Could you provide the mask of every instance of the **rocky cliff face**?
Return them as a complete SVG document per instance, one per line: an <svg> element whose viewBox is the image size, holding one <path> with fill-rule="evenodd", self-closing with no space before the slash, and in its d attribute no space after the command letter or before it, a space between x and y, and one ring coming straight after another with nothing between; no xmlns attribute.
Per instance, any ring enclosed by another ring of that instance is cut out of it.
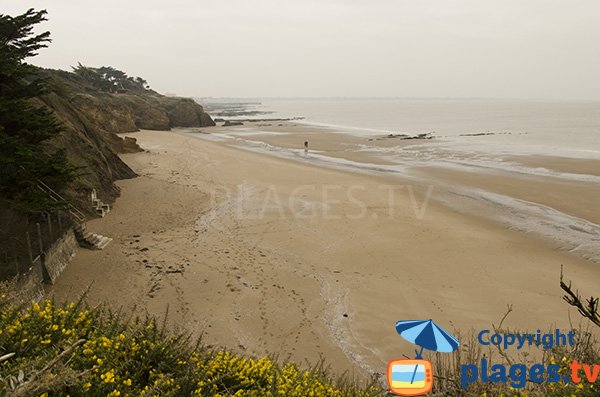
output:
<svg viewBox="0 0 600 397"><path fill-rule="evenodd" d="M141 151L134 139L128 138L124 139L116 134L137 131L141 129L168 130L173 127L202 127L215 125L212 119L201 106L191 99L166 97L152 91L113 93L101 92L88 85L75 74L67 72L45 70L49 82L49 92L37 100L38 104L47 106L53 110L56 118L65 125L65 132L50 145L64 150L71 161L82 169L82 176L64 193L77 203L80 209L92 214L89 202L89 191L96 189L101 199L106 202L112 202L119 195L119 188L113 183L117 180L135 177L135 173L118 157L117 153Z"/></svg>
<svg viewBox="0 0 600 397"><path fill-rule="evenodd" d="M163 97L161 101L166 109L171 127L184 127L207 126L214 126L215 124L211 117L205 112L201 106L196 103L193 99L187 98L181 98Z"/></svg>
<svg viewBox="0 0 600 397"><path fill-rule="evenodd" d="M89 115L92 121L105 130L119 133L137 131L138 129L167 130L174 127L201 127L214 126L215 124L211 117L204 111L201 105L188 98L177 98L151 95L127 94L117 94L99 93L95 95L87 93L81 93L72 97L71 101L74 106Z"/></svg>

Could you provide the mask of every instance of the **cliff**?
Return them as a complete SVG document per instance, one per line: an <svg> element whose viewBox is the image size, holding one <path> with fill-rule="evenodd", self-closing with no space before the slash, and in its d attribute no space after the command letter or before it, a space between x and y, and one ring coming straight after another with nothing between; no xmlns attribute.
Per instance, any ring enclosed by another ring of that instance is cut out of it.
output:
<svg viewBox="0 0 600 397"><path fill-rule="evenodd" d="M85 92L78 92L69 99L74 107L88 115L91 121L104 130L117 133L137 131L138 129L167 130L173 127L203 127L216 125L212 119L198 103L188 98L179 98L167 97L152 93L143 95L130 93L106 93L100 92L92 94Z"/></svg>
<svg viewBox="0 0 600 397"><path fill-rule="evenodd" d="M112 203L120 193L115 181L135 177L135 172L120 159L118 154L141 151L134 138L123 138L117 134L143 129L168 130L173 127L202 127L215 125L213 121L200 105L188 98L165 97L149 89L142 79L133 80L122 73L121 81L106 88L106 81L113 84L114 80L97 80L98 73L90 75L90 68L84 70L88 76L64 71L38 69L34 80L41 74L45 81L43 94L31 99L33 107L49 108L64 131L40 144L43 151L55 152L62 150L70 163L78 168L80 176L62 188L51 186L80 210L90 217L96 216L91 201L91 191L95 189L100 200L105 203ZM54 219L54 235L47 222L48 213L26 214L8 205L0 198L0 279L6 279L29 269L28 248L24 236L28 233L32 236L37 236L36 222L42 223L43 246L49 246L57 236L57 218ZM39 246L34 242L35 250Z"/></svg>
<svg viewBox="0 0 600 397"><path fill-rule="evenodd" d="M51 143L52 147L64 149L70 161L81 168L82 174L74 184L64 193L78 204L81 209L91 214L91 207L89 203L89 191L96 189L100 198L106 202L112 202L119 194L118 187L113 183L117 180L135 177L135 173L118 157L118 153L141 151L133 139L119 137L117 133L134 132L140 129L169 130L173 127L202 127L215 125L212 119L197 102L188 98L165 97L149 89L131 90L121 90L117 92L102 91L76 73L54 70L41 70L47 79L48 92L37 99L38 103L43 104L53 110L55 117L65 125L65 132Z"/></svg>

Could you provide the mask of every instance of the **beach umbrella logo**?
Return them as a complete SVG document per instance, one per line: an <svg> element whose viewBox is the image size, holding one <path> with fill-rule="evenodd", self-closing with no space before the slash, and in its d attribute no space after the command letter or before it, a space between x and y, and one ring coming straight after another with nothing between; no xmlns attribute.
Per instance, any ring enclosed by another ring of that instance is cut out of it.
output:
<svg viewBox="0 0 600 397"><path fill-rule="evenodd" d="M415 359L404 359L392 360L388 363L387 378L389 387L394 394L405 396L416 396L425 394L431 391L433 384L433 374L431 362L422 359L422 354L424 349L437 352L448 353L456 350L459 346L458 340L445 330L437 325L431 320L405 320L396 322L396 332L406 340L418 346L421 350L415 350L416 355Z"/></svg>

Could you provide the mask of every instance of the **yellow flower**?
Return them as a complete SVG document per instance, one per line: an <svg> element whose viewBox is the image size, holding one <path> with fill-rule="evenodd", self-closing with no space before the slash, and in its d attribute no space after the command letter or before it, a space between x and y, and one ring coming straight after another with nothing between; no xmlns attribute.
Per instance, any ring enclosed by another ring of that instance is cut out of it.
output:
<svg viewBox="0 0 600 397"><path fill-rule="evenodd" d="M114 383L115 380L113 371L112 370L100 376L102 380L106 383Z"/></svg>
<svg viewBox="0 0 600 397"><path fill-rule="evenodd" d="M127 386L131 386L132 382L132 380L128 378L128 379L123 381L123 384Z"/></svg>

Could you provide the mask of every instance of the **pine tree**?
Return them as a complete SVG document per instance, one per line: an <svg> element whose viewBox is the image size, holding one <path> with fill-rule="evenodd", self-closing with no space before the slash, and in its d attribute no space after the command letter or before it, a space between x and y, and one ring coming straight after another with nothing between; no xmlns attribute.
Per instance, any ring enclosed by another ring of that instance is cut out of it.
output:
<svg viewBox="0 0 600 397"><path fill-rule="evenodd" d="M42 106L36 106L31 99L43 94L45 81L38 72L38 68L25 62L24 59L37 55L37 51L46 47L50 41L50 32L45 32L37 35L33 33L34 26L46 19L46 11L37 11L30 9L24 14L14 17L0 14L0 198L15 208L25 212L34 212L47 209L55 204L36 188L39 179L58 190L75 177L76 169L67 160L62 150L50 150L47 141L62 133L63 127L53 116L50 110Z"/></svg>

